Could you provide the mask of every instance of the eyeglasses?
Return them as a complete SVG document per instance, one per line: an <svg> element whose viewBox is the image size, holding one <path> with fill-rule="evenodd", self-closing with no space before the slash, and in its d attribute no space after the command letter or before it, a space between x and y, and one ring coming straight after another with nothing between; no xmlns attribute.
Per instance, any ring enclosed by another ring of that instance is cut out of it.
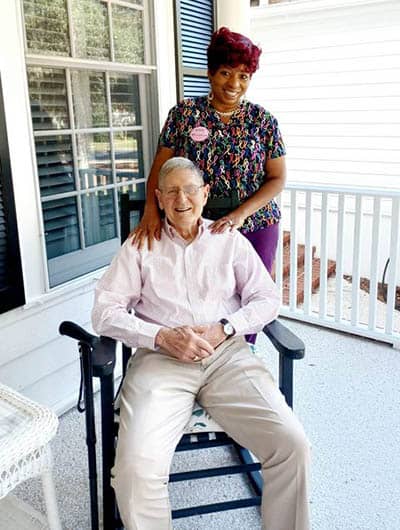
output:
<svg viewBox="0 0 400 530"><path fill-rule="evenodd" d="M176 187L172 187L159 190L167 196L167 198L177 198L181 190L186 196L193 196L197 194L200 189L204 187L204 185L194 186L196 185L188 185L180 188Z"/></svg>

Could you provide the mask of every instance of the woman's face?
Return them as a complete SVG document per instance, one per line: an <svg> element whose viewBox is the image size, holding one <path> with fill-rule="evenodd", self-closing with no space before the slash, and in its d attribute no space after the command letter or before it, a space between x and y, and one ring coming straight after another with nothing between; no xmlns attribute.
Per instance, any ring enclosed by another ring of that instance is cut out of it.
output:
<svg viewBox="0 0 400 530"><path fill-rule="evenodd" d="M249 86L251 79L251 75L247 70L244 64L236 67L226 66L220 66L216 72L212 75L211 73L208 74L213 94L214 94L213 105L218 107L218 104L224 108L233 108L239 103L240 99L246 92Z"/></svg>

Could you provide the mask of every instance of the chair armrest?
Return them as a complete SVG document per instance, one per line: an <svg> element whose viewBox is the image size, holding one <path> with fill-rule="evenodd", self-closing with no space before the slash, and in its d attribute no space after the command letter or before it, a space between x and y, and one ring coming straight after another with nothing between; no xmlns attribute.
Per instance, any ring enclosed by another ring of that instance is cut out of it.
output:
<svg viewBox="0 0 400 530"><path fill-rule="evenodd" d="M86 344L90 346L90 347L94 347L98 340L98 336L91 334L81 327L73 322L69 321L63 321L59 327L59 332L61 335L65 335L78 341Z"/></svg>
<svg viewBox="0 0 400 530"><path fill-rule="evenodd" d="M303 341L281 323L277 320L275 320L265 326L263 330L279 353L279 386L286 399L287 404L291 407L293 406L293 360L304 358L305 348Z"/></svg>
<svg viewBox="0 0 400 530"><path fill-rule="evenodd" d="M100 377L109 375L114 371L116 356L116 341L111 338L103 336L99 337L91 334L75 323L69 321L65 321L60 324L59 331L61 335L65 335L76 340L82 345L86 346L91 353L90 358L94 377Z"/></svg>
<svg viewBox="0 0 400 530"><path fill-rule="evenodd" d="M291 359L303 359L305 352L305 346L302 340L299 338L278 320L274 320L263 328L264 333L266 334L276 349L284 356Z"/></svg>

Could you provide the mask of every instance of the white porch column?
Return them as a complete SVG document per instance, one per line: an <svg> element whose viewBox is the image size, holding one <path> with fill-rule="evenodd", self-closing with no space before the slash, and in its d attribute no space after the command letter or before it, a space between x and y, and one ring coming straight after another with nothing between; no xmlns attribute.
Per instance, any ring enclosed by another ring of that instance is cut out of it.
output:
<svg viewBox="0 0 400 530"><path fill-rule="evenodd" d="M154 22L155 32L155 43L157 62L158 97L159 113L159 122L161 126L166 119L169 109L175 104L177 99L176 84L175 59L174 20L173 2L167 2L164 0L155 0L154 3L155 18Z"/></svg>
<svg viewBox="0 0 400 530"><path fill-rule="evenodd" d="M216 15L217 19L217 27L226 26L231 30L248 36L250 29L250 0L217 0L216 5L217 11Z"/></svg>

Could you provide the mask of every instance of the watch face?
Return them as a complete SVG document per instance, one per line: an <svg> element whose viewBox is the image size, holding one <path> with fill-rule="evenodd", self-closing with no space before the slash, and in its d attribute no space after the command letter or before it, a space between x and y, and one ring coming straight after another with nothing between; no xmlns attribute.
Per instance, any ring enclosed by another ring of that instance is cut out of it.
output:
<svg viewBox="0 0 400 530"><path fill-rule="evenodd" d="M224 324L224 333L229 336L232 336L234 333L234 329L232 325L228 322Z"/></svg>
<svg viewBox="0 0 400 530"><path fill-rule="evenodd" d="M222 323L224 333L228 336L232 336L235 334L235 330L231 323L227 320L223 318L223 319L220 320L221 325Z"/></svg>

